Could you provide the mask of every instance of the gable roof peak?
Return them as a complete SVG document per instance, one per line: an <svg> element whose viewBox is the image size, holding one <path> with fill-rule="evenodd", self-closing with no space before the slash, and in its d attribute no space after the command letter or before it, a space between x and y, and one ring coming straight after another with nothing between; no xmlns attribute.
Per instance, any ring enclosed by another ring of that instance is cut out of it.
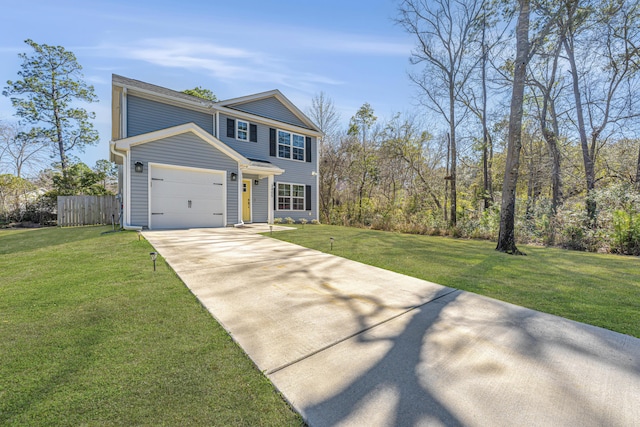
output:
<svg viewBox="0 0 640 427"><path fill-rule="evenodd" d="M278 89L275 89L267 91L220 101L216 103L216 106L225 108L238 109L237 107L243 104L259 101L270 98L275 98L282 104L309 129L320 133L320 131L316 124L292 102Z"/></svg>

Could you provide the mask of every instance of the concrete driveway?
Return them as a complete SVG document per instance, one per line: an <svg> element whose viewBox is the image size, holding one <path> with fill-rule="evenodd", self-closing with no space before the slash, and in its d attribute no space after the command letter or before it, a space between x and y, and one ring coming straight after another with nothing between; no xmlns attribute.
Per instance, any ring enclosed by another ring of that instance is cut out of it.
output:
<svg viewBox="0 0 640 427"><path fill-rule="evenodd" d="M240 228L145 231L145 236L207 309L223 325L311 427L342 425L383 426L507 426L524 425L547 426L638 426L640 418L640 339L560 318L311 250L256 234L269 230L265 224Z"/></svg>

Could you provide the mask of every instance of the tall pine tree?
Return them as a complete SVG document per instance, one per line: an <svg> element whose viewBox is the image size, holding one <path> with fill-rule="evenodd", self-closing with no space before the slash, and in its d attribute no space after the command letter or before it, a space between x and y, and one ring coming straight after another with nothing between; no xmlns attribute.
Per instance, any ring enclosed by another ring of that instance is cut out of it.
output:
<svg viewBox="0 0 640 427"><path fill-rule="evenodd" d="M93 86L86 84L83 79L82 69L74 54L59 46L40 45L29 39L24 42L34 49L32 54L23 53L19 55L23 62L18 73L20 79L16 81L8 81L2 95L9 96L16 111L16 115L33 126L29 132L30 137L43 139L49 142L54 154L59 156L62 171L64 175L69 167L68 153L73 150L83 151L85 146L97 144L99 137L91 122L95 118L95 114L87 111L79 106L82 102L89 103L97 101Z"/></svg>

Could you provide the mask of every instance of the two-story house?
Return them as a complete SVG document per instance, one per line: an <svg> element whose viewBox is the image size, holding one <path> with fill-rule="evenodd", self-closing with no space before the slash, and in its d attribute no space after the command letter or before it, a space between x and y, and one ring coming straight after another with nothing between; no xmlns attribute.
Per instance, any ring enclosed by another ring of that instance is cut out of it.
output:
<svg viewBox="0 0 640 427"><path fill-rule="evenodd" d="M119 188L122 204L122 223L127 228L147 228L151 229L174 228L220 227L255 222L273 222L274 218L318 219L318 139L320 132L316 125L279 91L275 90L217 102L213 102L172 90L116 75L112 76L112 140L110 144L110 159L120 165Z"/></svg>

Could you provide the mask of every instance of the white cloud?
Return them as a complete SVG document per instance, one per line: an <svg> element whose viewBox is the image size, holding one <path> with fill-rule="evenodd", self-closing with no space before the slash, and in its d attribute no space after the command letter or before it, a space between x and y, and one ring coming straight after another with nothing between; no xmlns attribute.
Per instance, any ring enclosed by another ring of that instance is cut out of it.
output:
<svg viewBox="0 0 640 427"><path fill-rule="evenodd" d="M248 31L238 33L236 24L218 24L214 30L218 36L223 37L230 34L234 34L234 40L249 43L253 46L259 45L265 48L279 48L294 49L299 53L305 52L311 54L329 53L365 56L397 56L408 57L414 45L413 38L398 27L386 27L378 30L374 27L367 30L367 32L332 30L307 25L303 26L289 25L284 26L266 22L253 22L247 23Z"/></svg>
<svg viewBox="0 0 640 427"><path fill-rule="evenodd" d="M271 84L277 86L284 86L313 91L317 85L338 85L342 82L330 77L304 71L297 70L293 63L286 58L273 56L257 50L250 50L219 45L213 42L198 39L184 38L155 38L131 42L126 46L103 46L102 49L118 56L150 63L159 66L173 68L181 68L193 71L208 73L220 81L230 81L237 80Z"/></svg>
<svg viewBox="0 0 640 427"><path fill-rule="evenodd" d="M338 32L314 31L316 32L309 32L300 38L297 38L294 42L307 48L311 48L315 50L331 52L339 54L347 54L365 56L401 56L408 57L413 46L410 42L398 41L369 35Z"/></svg>

